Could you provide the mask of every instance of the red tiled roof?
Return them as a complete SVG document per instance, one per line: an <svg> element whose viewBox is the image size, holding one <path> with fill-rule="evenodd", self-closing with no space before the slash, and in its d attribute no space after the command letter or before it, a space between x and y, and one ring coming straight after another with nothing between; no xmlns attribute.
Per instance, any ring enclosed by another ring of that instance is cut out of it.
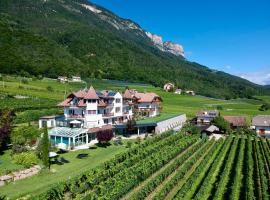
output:
<svg viewBox="0 0 270 200"><path fill-rule="evenodd" d="M106 107L106 103L102 100L99 100L98 106L101 107Z"/></svg>
<svg viewBox="0 0 270 200"><path fill-rule="evenodd" d="M86 93L84 97L86 99L97 99L95 100L99 99L99 98L96 93L95 89L91 86L87 92Z"/></svg>
<svg viewBox="0 0 270 200"><path fill-rule="evenodd" d="M62 102L58 104L58 106L67 107L65 106L70 106L70 102L72 99L73 98L68 98Z"/></svg>
<svg viewBox="0 0 270 200"><path fill-rule="evenodd" d="M76 96L78 98L84 98L84 97L86 94L86 92L81 90L75 93L73 93L75 97Z"/></svg>
<svg viewBox="0 0 270 200"><path fill-rule="evenodd" d="M146 103L150 102L150 103L156 99L156 98L160 100L162 99L156 94L154 93L135 93L135 97L138 98L138 102L142 103L143 102L148 102Z"/></svg>
<svg viewBox="0 0 270 200"><path fill-rule="evenodd" d="M109 124L107 125L105 125L101 127L97 127L91 128L88 130L88 133L96 133L100 131L109 130L113 129L113 126Z"/></svg>
<svg viewBox="0 0 270 200"><path fill-rule="evenodd" d="M228 122L234 126L244 126L246 125L246 121L245 117L241 116L224 116L224 119Z"/></svg>
<svg viewBox="0 0 270 200"><path fill-rule="evenodd" d="M83 99L81 99L78 103L78 107L86 107L86 102L85 104Z"/></svg>

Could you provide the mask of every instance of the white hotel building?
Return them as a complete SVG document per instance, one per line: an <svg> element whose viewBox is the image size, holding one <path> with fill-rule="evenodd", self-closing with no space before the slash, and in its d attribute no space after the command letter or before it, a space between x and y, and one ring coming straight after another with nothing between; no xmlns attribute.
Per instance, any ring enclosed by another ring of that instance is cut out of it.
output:
<svg viewBox="0 0 270 200"><path fill-rule="evenodd" d="M133 90L127 90L122 94L118 92L108 91L96 91L92 86L87 90L81 90L71 94L62 102L57 105L63 108L64 112L64 116L47 116L40 118L39 125L40 129L46 125L50 128L49 133L51 141L56 144L63 143L68 146L75 145L87 144L96 138L96 133L103 130L113 129L113 125L123 124L133 117L134 112L149 117L153 117L159 114L161 108L160 104L161 98L154 93L140 93Z"/></svg>

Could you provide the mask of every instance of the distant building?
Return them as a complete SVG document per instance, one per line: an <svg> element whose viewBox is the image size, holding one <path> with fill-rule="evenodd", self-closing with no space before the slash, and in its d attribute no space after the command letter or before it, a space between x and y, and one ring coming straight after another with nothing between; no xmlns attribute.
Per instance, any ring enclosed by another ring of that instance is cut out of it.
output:
<svg viewBox="0 0 270 200"><path fill-rule="evenodd" d="M163 88L165 91L169 92L173 91L175 86L174 85L173 83L166 83Z"/></svg>
<svg viewBox="0 0 270 200"><path fill-rule="evenodd" d="M184 92L187 94L193 96L195 95L195 92L192 90L188 90Z"/></svg>
<svg viewBox="0 0 270 200"><path fill-rule="evenodd" d="M65 76L58 76L57 81L62 82L60 83L64 83L68 81L68 78Z"/></svg>
<svg viewBox="0 0 270 200"><path fill-rule="evenodd" d="M206 125L208 126L204 126L200 127L201 131L201 134L204 135L204 134L209 136L210 135L216 133L220 133L219 130L219 128L214 125Z"/></svg>
<svg viewBox="0 0 270 200"><path fill-rule="evenodd" d="M257 135L263 137L268 137L269 139L270 135L270 115L257 115L259 116L255 116L252 120L252 126L254 126L256 131Z"/></svg>
<svg viewBox="0 0 270 200"><path fill-rule="evenodd" d="M246 126L246 118L242 116L224 116L224 119L228 122L229 122L232 128L238 128Z"/></svg>
<svg viewBox="0 0 270 200"><path fill-rule="evenodd" d="M182 90L180 89L176 89L174 93L177 94L181 94L182 92Z"/></svg>
<svg viewBox="0 0 270 200"><path fill-rule="evenodd" d="M82 82L81 77L79 76L72 76L71 81L72 82Z"/></svg>
<svg viewBox="0 0 270 200"><path fill-rule="evenodd" d="M208 124L215 118L219 116L219 111L213 110L205 110L197 112L196 116L197 120L197 124Z"/></svg>

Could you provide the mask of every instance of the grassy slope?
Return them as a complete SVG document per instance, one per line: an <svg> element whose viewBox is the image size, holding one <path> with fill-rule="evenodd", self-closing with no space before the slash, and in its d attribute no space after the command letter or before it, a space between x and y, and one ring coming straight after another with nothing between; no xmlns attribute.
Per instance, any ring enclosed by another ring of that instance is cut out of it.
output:
<svg viewBox="0 0 270 200"><path fill-rule="evenodd" d="M229 100L222 100L203 97L197 96L193 96L179 95L171 93L164 92L161 88L157 88L150 85L141 85L129 83L122 83L107 81L93 80L87 84L83 83L79 84L62 84L57 82L53 80L45 79L41 81L39 80L31 81L27 84L21 84L18 80L13 78L9 78L9 81L5 81L5 86L4 89L0 83L0 93L19 94L27 95L32 96L36 96L42 98L47 98L55 100L57 102L63 100L65 95L65 89L67 94L72 91L76 91L80 88L83 88L87 86L92 85L97 89L109 89L119 91L123 91L127 85L130 88L136 89L140 91L151 92L155 92L161 96L163 100L162 107L163 105L163 117L165 118L169 115L181 113L186 113L189 118L193 117L198 110L203 109L215 109L219 104L224 108L221 112L222 115L242 115L247 116L250 120L254 115L261 114L270 114L270 111L264 112L257 110L262 103L263 102L256 100L243 99ZM266 96L261 97L257 97L269 102L270 101L270 97ZM54 90L53 92L49 92L46 88L50 85ZM23 88L19 88L19 85L23 86Z"/></svg>

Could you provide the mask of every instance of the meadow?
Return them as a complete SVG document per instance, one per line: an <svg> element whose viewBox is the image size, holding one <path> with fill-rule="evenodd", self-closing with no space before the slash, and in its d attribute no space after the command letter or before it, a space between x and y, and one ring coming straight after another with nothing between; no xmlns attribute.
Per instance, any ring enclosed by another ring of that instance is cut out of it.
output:
<svg viewBox="0 0 270 200"><path fill-rule="evenodd" d="M145 84L139 84L126 82L105 80L88 80L87 83L60 83L55 80L45 78L41 80L36 79L27 81L26 84L21 81L21 78L9 76L4 78L4 81L0 81L0 96L13 95L22 95L30 97L30 99L9 99L5 98L1 100L0 107L11 107L19 109L18 115L22 115L22 112L31 112L27 110L39 110L41 113L36 115L36 121L39 116L47 114L45 112L41 112L40 110L48 111L50 116L54 111L49 112L49 108L56 108L57 103L61 102L70 93L77 90L87 88L91 85L98 90L113 90L121 92L125 90L126 87L143 92L155 92L162 97L163 101L162 106L163 107L162 112L164 116L172 115L182 113L186 113L189 119L195 116L196 112L202 109L217 109L217 107L222 108L220 111L222 115L231 115L235 116L239 115L246 116L249 123L252 117L259 114L270 114L270 111L259 111L259 107L262 105L263 101L270 102L270 96L256 96L256 99L242 99L226 100L216 99L200 96L195 96L181 95L165 92L160 88ZM61 109L55 109L56 114L62 113ZM30 103L26 103L26 101L30 101ZM23 123L23 119L19 122Z"/></svg>

